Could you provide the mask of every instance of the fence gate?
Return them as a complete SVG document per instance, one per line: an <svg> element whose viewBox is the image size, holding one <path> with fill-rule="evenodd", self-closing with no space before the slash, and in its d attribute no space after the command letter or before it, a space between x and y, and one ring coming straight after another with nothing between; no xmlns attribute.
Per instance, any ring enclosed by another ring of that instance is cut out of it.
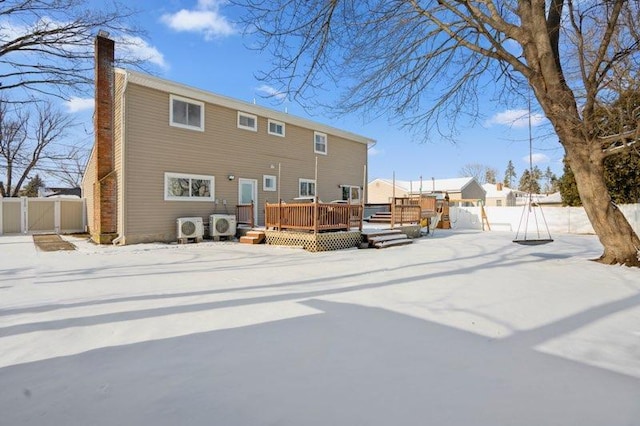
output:
<svg viewBox="0 0 640 426"><path fill-rule="evenodd" d="M0 234L35 233L65 233L84 232L86 228L86 215L85 200L81 199L58 197L40 198L23 197L19 198L0 198Z"/></svg>

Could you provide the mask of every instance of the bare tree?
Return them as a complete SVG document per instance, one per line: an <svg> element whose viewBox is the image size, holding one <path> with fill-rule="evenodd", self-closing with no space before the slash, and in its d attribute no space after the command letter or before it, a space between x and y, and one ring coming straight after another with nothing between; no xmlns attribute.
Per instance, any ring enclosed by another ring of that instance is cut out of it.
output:
<svg viewBox="0 0 640 426"><path fill-rule="evenodd" d="M77 90L91 88L94 50L92 45L97 30L113 31L119 35L135 36L142 33L127 21L135 13L122 3L102 1L98 10L85 0L5 0L0 2L0 89L4 92L11 90L12 96L4 96L14 102L23 101L43 94L65 97ZM119 37L119 44L136 43L141 38ZM120 60L139 65L145 60L129 56ZM23 89L20 96L15 95L17 89Z"/></svg>
<svg viewBox="0 0 640 426"><path fill-rule="evenodd" d="M65 161L60 161L56 170L50 172L52 176L59 180L62 184L73 188L80 187L84 172L88 159L89 152L87 150L79 148L80 147L71 146L68 151L68 155Z"/></svg>
<svg viewBox="0 0 640 426"><path fill-rule="evenodd" d="M585 210L604 248L600 262L639 266L640 240L620 210L612 203L605 184L603 163L606 156L594 111L597 105L610 101L611 80L622 75L637 78L640 47L637 23L640 6L638 0L584 1L562 0L449 1L445 0L235 0L249 10L246 20L273 56L273 69L262 76L295 99L310 100L315 90L332 85L346 86L340 105L346 111L362 110L396 114L408 125L422 124L428 130L444 131L442 117L452 127L447 130L455 133L458 118L478 117L480 89L496 86L504 101L513 101L513 93L525 96L530 89L555 130L574 174ZM637 135L634 129L611 137L607 143Z"/></svg>
<svg viewBox="0 0 640 426"><path fill-rule="evenodd" d="M468 163L461 168L458 173L460 177L474 177L480 184L489 183L495 183L495 178L497 171L493 168L489 166L483 164L477 163Z"/></svg>
<svg viewBox="0 0 640 426"><path fill-rule="evenodd" d="M114 0L106 0L97 5L85 0L1 0L0 5L0 86L2 137L0 163L0 170L7 178L0 184L0 195L16 196L21 186L32 171L38 171L50 176L56 176L64 182L71 180L77 183L80 175L76 169L87 153L87 148L62 138L71 120L53 108L49 100L53 97L68 99L71 95L87 92L93 88L94 42L96 33L101 30L111 32L125 54L116 58L118 62L138 67L144 67L148 58L132 53L131 49L142 45L144 33L129 20L137 13L125 4Z"/></svg>
<svg viewBox="0 0 640 426"><path fill-rule="evenodd" d="M66 133L73 125L72 119L68 115L57 110L48 102L39 103L32 109L27 109L30 105L20 107L0 102L0 160L5 172L5 180L0 186L0 194L4 197L17 197L24 182L41 162L50 162L56 164L61 161L68 160L74 153L75 149L62 150L56 144L66 137Z"/></svg>

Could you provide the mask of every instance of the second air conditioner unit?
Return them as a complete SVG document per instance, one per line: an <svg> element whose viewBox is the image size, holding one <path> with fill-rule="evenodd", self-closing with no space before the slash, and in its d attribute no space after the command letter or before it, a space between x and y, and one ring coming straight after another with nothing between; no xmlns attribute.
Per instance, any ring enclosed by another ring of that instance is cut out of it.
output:
<svg viewBox="0 0 640 426"><path fill-rule="evenodd" d="M182 239L195 238L196 240L200 240L203 238L204 230L203 221L201 217L183 217L177 219L177 235L178 239Z"/></svg>
<svg viewBox="0 0 640 426"><path fill-rule="evenodd" d="M235 236L236 230L236 219L234 215L215 214L210 216L209 228L211 237L228 236Z"/></svg>

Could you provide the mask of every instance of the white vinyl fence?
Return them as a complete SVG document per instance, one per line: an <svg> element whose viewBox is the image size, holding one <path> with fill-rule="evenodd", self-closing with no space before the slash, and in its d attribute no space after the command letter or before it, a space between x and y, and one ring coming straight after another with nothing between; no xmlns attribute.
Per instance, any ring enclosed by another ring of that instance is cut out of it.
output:
<svg viewBox="0 0 640 426"><path fill-rule="evenodd" d="M539 208L534 209L537 215L530 214L528 231L531 232L536 220L542 228L543 232L546 232L542 219L543 215L551 233L593 234L594 231L582 207L563 207L541 206L541 216ZM491 230L517 232L525 207L520 205L515 207L484 207ZM482 225L480 207L452 207L450 211L450 219L454 228L463 229L482 229ZM637 234L640 235L640 204L618 205L621 210ZM524 220L520 229L524 232Z"/></svg>
<svg viewBox="0 0 640 426"><path fill-rule="evenodd" d="M0 198L0 235L9 234L55 233L59 234L79 232L84 232L86 228L86 211L84 199L58 197L38 198L23 197L21 198Z"/></svg>

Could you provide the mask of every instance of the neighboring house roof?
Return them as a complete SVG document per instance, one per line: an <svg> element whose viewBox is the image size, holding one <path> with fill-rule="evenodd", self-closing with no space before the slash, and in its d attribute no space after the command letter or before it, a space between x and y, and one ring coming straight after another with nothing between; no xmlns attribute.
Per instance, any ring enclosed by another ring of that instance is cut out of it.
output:
<svg viewBox="0 0 640 426"><path fill-rule="evenodd" d="M370 138L326 125L282 112L209 92L172 81L130 70L116 68L114 72L125 75L126 81L139 85L201 101L207 103L218 105L272 119L309 129L311 129L365 144L375 145L376 141Z"/></svg>
<svg viewBox="0 0 640 426"><path fill-rule="evenodd" d="M481 186L486 192L486 197L492 198L496 198L505 197L512 193L516 194L515 193L516 191L510 188L503 185L492 184L490 183L486 183Z"/></svg>
<svg viewBox="0 0 640 426"><path fill-rule="evenodd" d="M562 204L562 197L560 192L557 192L545 195L539 194L541 195L537 195L537 202L540 204ZM534 197L536 197L535 194Z"/></svg>
<svg viewBox="0 0 640 426"><path fill-rule="evenodd" d="M532 200L533 201L540 204L550 205L553 204L563 204L561 193L559 192L549 194L531 194ZM524 193L519 193L515 203L518 205L522 205L527 203L529 194L522 192Z"/></svg>
<svg viewBox="0 0 640 426"><path fill-rule="evenodd" d="M74 188L46 188L42 190L41 196L45 197L62 196L67 196L81 198L81 187L76 187Z"/></svg>
<svg viewBox="0 0 640 426"><path fill-rule="evenodd" d="M472 177L464 177L462 178L438 179L423 179L421 184L420 180L405 181L399 180L395 180L396 188L409 192L420 193L420 185L422 185L422 193L433 192L460 192L470 184L476 180ZM371 183L378 181L393 185L393 180L377 178L370 182Z"/></svg>

